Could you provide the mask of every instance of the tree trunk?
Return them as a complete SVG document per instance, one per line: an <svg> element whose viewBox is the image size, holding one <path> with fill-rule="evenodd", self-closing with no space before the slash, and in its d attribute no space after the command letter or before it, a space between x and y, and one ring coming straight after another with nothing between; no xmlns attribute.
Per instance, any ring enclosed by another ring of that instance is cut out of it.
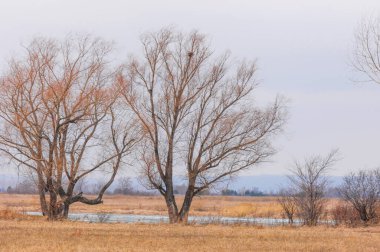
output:
<svg viewBox="0 0 380 252"><path fill-rule="evenodd" d="M188 223L188 216L189 212L192 199L185 199L183 204L183 208L182 208L180 213L179 216L179 222L186 224Z"/></svg>
<svg viewBox="0 0 380 252"><path fill-rule="evenodd" d="M43 216L47 216L48 214L48 206L46 201L45 192L43 186L38 185L38 189L40 202L41 210Z"/></svg>
<svg viewBox="0 0 380 252"><path fill-rule="evenodd" d="M70 205L67 203L64 204L63 214L62 218L65 219L69 218L68 217Z"/></svg>
<svg viewBox="0 0 380 252"><path fill-rule="evenodd" d="M61 219L63 215L64 205L61 201L58 201L58 199L57 194L53 191L49 191L50 199L48 211L48 220L56 220Z"/></svg>
<svg viewBox="0 0 380 252"><path fill-rule="evenodd" d="M54 205L56 206L51 206L49 209L48 216L48 220L53 221L57 220L62 219L63 215L62 216L63 212L63 207L59 205Z"/></svg>
<svg viewBox="0 0 380 252"><path fill-rule="evenodd" d="M367 222L369 219L367 213L366 207L361 207L359 211L359 214L362 221Z"/></svg>
<svg viewBox="0 0 380 252"><path fill-rule="evenodd" d="M45 216L48 214L48 208L45 196L45 193L43 191L39 191L40 204L41 208L42 215Z"/></svg>
<svg viewBox="0 0 380 252"><path fill-rule="evenodd" d="M183 204L181 210L179 214L179 222L186 224L188 223L188 216L194 194L194 184L193 182L189 182L192 183L189 185L184 198Z"/></svg>
<svg viewBox="0 0 380 252"><path fill-rule="evenodd" d="M172 153L171 155L172 150L170 151L169 149L169 154L168 155L166 171L165 186L166 188L165 199L167 206L169 219L170 223L177 223L178 221L178 208L175 200L173 184L172 177ZM171 147L168 148L170 149Z"/></svg>
<svg viewBox="0 0 380 252"><path fill-rule="evenodd" d="M171 195L167 195L165 198L167 206L168 211L169 221L171 223L177 223L178 221L178 209L175 202L174 196L173 194Z"/></svg>
<svg viewBox="0 0 380 252"><path fill-rule="evenodd" d="M37 167L37 177L38 181L37 188L38 189L40 202L41 210L43 216L47 216L48 214L48 206L46 201L45 192L45 185L44 180L41 173L41 169L38 165Z"/></svg>

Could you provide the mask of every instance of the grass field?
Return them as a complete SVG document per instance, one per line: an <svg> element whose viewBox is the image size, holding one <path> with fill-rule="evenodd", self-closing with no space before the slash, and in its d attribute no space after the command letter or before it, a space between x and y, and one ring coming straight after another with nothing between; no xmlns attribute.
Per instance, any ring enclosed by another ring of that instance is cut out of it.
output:
<svg viewBox="0 0 380 252"><path fill-rule="evenodd" d="M318 226L313 228L307 227L268 227L237 225L180 225L158 224L122 224L88 223L68 221L49 222L41 217L26 216L18 213L24 211L39 211L38 200L37 196L0 194L0 251L138 251L380 251L380 226L354 228ZM212 197L208 196L195 199L191 214L196 215L258 216L281 216L280 210L274 198L250 197ZM103 205L91 206L77 204L72 208L72 212L102 212L148 214L166 214L165 206L161 197L107 196ZM333 206L337 201L331 200L328 205Z"/></svg>
<svg viewBox="0 0 380 252"><path fill-rule="evenodd" d="M0 251L124 251L263 251L375 251L380 251L380 227L346 229L345 228L319 227L313 228L269 227L209 225L205 226L189 225L190 226L162 224L151 225L143 224L103 224L72 222L50 222L43 220L0 220Z"/></svg>
<svg viewBox="0 0 380 252"><path fill-rule="evenodd" d="M191 209L190 214L198 216L219 216L242 217L267 217L282 218L281 208L273 197L241 197L219 196L202 196L194 199ZM167 210L163 198L159 196L135 196L113 195L105 195L103 204L92 206L86 205L79 203L73 204L70 209L71 212L93 212L91 213L105 212L127 214L144 214L167 215ZM28 211L40 211L38 196L34 195L0 194L0 210L8 209L21 212ZM330 200L328 205L333 206L337 200ZM183 198L179 195L178 202L180 204Z"/></svg>

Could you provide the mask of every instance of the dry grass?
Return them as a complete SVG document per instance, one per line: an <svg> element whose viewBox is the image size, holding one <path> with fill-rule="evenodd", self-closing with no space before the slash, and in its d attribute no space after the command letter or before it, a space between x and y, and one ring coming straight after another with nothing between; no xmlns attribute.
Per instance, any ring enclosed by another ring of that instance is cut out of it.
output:
<svg viewBox="0 0 380 252"><path fill-rule="evenodd" d="M40 218L41 217L26 215L25 213L17 211L13 209L1 209L0 212L0 220L18 220L16 221L25 220L39 220Z"/></svg>
<svg viewBox="0 0 380 252"><path fill-rule="evenodd" d="M220 196L203 196L194 198L191 209L190 214L197 216L219 216L242 217L263 217L282 218L282 213L281 208L274 197L242 197ZM71 212L107 212L123 214L141 214L166 215L167 212L164 200L161 196L136 196L114 195L106 195L103 204L92 206L86 205L79 203L73 204L70 209ZM19 212L34 211L40 211L39 200L37 195L18 195L0 194L0 210L8 209ZM332 209L338 202L337 198L328 200L327 210ZM177 196L178 203L182 203L183 197Z"/></svg>
<svg viewBox="0 0 380 252"><path fill-rule="evenodd" d="M313 228L303 227L298 228L286 227L266 227L230 225L180 225L158 224L153 225L143 224L118 224L88 223L64 221L60 222L49 222L40 217L23 216L20 212L39 210L38 197L27 195L14 195L0 194L0 251L149 251L296 251L380 251L380 226L374 226L365 228L325 227L321 226ZM192 210L193 215L261 216L280 216L280 210L274 198L234 197L212 197L208 196L195 199ZM159 197L113 196L107 196L104 204L96 206L88 206L81 204L77 204L72 208L72 212L104 212L150 214L167 214L163 200ZM333 200L328 203L332 206L338 202Z"/></svg>
<svg viewBox="0 0 380 252"><path fill-rule="evenodd" d="M235 217L248 217L252 216L261 217L281 217L281 210L274 198L268 197L240 197L218 196L203 196L194 198L191 210L191 215L204 216L219 216L219 215ZM85 205L80 203L73 204L71 208L71 212L107 212L127 214L147 214L166 215L167 211L163 198L159 196L135 196L113 195L106 195L103 204L92 206ZM10 209L21 212L30 211L40 211L39 200L37 195L18 195L0 194L0 209ZM182 203L183 197L179 196L178 203Z"/></svg>
<svg viewBox="0 0 380 252"><path fill-rule="evenodd" d="M0 210L0 219L15 219L20 217L24 217L24 215L23 214L18 212L14 210L6 209L2 210Z"/></svg>
<svg viewBox="0 0 380 252"><path fill-rule="evenodd" d="M200 226L167 225L163 224L158 225L130 224L94 224L74 222L49 222L41 220L29 221L0 220L0 251L141 251L380 251L380 227L374 227L365 229L331 228L324 227L310 228L294 228L284 227L266 228L241 226L220 226L216 225Z"/></svg>
<svg viewBox="0 0 380 252"><path fill-rule="evenodd" d="M281 218L281 206L275 201L268 201L260 202L261 201L257 202L249 203L250 202L240 203L232 206L224 207L222 210L220 214L223 216L244 217L274 217Z"/></svg>
<svg viewBox="0 0 380 252"><path fill-rule="evenodd" d="M262 217L283 218L281 208L274 197L242 197L220 196L203 196L194 198L191 209L190 214L197 216L218 216L241 217ZM122 214L163 215L167 214L165 203L161 196L136 196L114 195L106 195L103 204L92 206L86 205L79 203L73 204L70 209L71 212L90 212L95 213L102 212L106 212ZM0 210L9 209L19 212L34 211L40 211L39 201L37 195L18 195L0 194ZM329 199L327 207L329 211L340 201L336 199ZM183 197L178 196L178 203L182 203Z"/></svg>

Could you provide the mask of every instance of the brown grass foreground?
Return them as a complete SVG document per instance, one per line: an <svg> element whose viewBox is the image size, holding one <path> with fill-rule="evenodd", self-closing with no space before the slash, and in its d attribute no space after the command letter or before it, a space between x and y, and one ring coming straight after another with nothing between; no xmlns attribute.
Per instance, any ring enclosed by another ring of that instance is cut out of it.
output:
<svg viewBox="0 0 380 252"><path fill-rule="evenodd" d="M4 220L0 221L0 251L141 251L380 251L380 227L350 229L346 228L317 227L313 228L302 227L298 228L284 227L264 228L251 226L191 225L187 226L163 224L156 225L138 224L103 224L72 222L67 221L61 222L50 222L43 220Z"/></svg>
<svg viewBox="0 0 380 252"><path fill-rule="evenodd" d="M179 225L157 224L153 225L143 224L101 224L64 221L60 222L49 222L40 217L26 216L18 213L24 211L39 211L37 196L0 194L0 251L167 251L380 251L380 226L361 228L305 227L296 228L288 227L264 227L237 225L233 226L213 225ZM267 214L271 212L275 215L279 214L276 203L273 198L229 197L204 197L196 199L192 211L193 215L220 214L235 216ZM166 214L166 210L161 197L106 196L104 204L90 207L80 204L74 205L73 212L95 212L140 213ZM330 205L335 203L331 200Z"/></svg>

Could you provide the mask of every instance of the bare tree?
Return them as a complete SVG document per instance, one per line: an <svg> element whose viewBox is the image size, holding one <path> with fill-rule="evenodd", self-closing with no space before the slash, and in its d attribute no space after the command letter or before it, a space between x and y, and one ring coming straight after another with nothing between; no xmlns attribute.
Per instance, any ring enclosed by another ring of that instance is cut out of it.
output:
<svg viewBox="0 0 380 252"><path fill-rule="evenodd" d="M37 188L33 180L26 178L16 185L16 192L22 194L34 194L38 193Z"/></svg>
<svg viewBox="0 0 380 252"><path fill-rule="evenodd" d="M358 71L362 73L366 76L368 81L380 84L380 18L367 18L362 21L360 25L359 25L355 34L355 45L353 53L353 57L352 61L354 68Z"/></svg>
<svg viewBox="0 0 380 252"><path fill-rule="evenodd" d="M129 194L133 194L135 191L133 187L133 183L131 178L126 176L123 176L118 179L118 185L116 189L115 189L113 193L116 194L123 194L127 195Z"/></svg>
<svg viewBox="0 0 380 252"><path fill-rule="evenodd" d="M118 108L118 91L115 84L115 72L108 62L112 47L103 40L87 36L77 37L68 37L63 41L41 38L34 39L26 49L26 55L10 61L8 69L1 81L0 117L2 126L0 130L0 150L11 158L18 166L31 170L37 178L42 212L50 219L67 217L70 205L76 202L81 202L89 205L102 203L102 196L113 181L126 155L138 138L132 121L128 121L127 111ZM75 195L74 188L77 182L97 172L102 172L107 179L95 198L89 199L80 192ZM47 200L45 192L50 196Z"/></svg>
<svg viewBox="0 0 380 252"><path fill-rule="evenodd" d="M256 107L251 96L257 85L255 79L256 67L254 63L243 62L234 68L230 63L228 53L214 59L205 36L195 32L184 34L167 29L163 29L158 32L145 34L142 38L143 57L139 58L131 57L119 79L126 103L131 107L144 130L145 140L141 157L143 172L149 186L157 190L164 196L171 223L180 222L187 222L189 210L194 196L216 183L228 178L265 160L275 152L270 143L274 135L280 131L284 123L285 113L282 100L278 99L271 105L265 108ZM174 193L173 178L174 174L187 174L187 188L182 206L178 208Z"/></svg>
<svg viewBox="0 0 380 252"><path fill-rule="evenodd" d="M373 220L377 217L376 208L380 201L380 178L379 180L380 168L379 170L367 171L360 171L356 173L352 173L344 177L343 182L340 188L340 193L345 200L354 207L363 222L367 222Z"/></svg>
<svg viewBox="0 0 380 252"><path fill-rule="evenodd" d="M290 189L284 189L280 191L279 196L277 199L277 201L280 205L282 209L284 214L288 220L289 224L293 224L294 220L294 217L297 211L297 195Z"/></svg>
<svg viewBox="0 0 380 252"><path fill-rule="evenodd" d="M295 199L297 206L297 213L306 225L316 225L324 211L325 203L325 198L324 198L328 184L328 180L326 174L331 167L336 161L337 149L329 153L326 157L316 156L307 159L302 163L296 162L295 166L292 171L292 175L288 176L292 189L295 193Z"/></svg>

